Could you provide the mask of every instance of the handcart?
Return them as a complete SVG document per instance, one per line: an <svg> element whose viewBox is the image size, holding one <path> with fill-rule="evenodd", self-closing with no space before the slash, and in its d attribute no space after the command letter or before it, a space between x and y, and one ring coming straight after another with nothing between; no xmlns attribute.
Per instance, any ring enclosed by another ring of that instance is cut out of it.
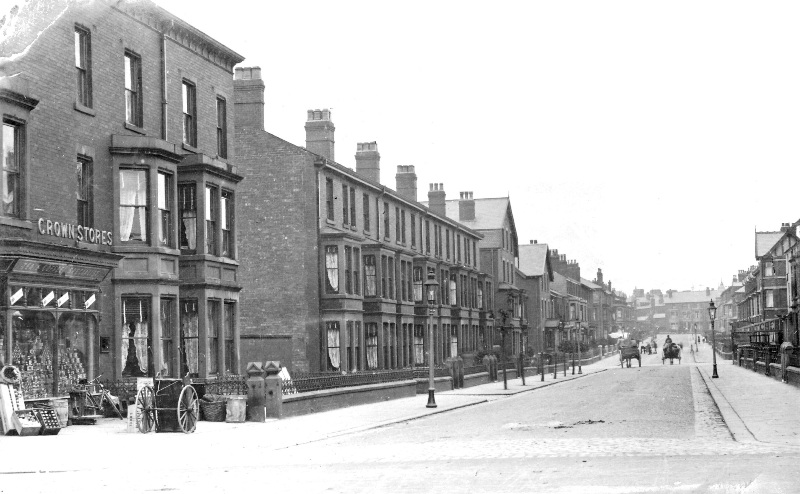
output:
<svg viewBox="0 0 800 494"><path fill-rule="evenodd" d="M139 418L137 426L141 433L155 432L178 432L191 433L195 431L199 413L198 395L194 387L180 379L155 378L153 386L146 385L138 392L136 400L136 413Z"/></svg>

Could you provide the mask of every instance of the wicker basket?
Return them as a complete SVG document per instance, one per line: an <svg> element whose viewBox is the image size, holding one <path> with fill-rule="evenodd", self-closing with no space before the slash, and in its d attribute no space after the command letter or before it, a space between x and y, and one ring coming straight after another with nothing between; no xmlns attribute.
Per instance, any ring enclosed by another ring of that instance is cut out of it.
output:
<svg viewBox="0 0 800 494"><path fill-rule="evenodd" d="M225 422L226 407L226 403L224 400L209 402L203 400L199 400L202 417L202 420L216 422Z"/></svg>

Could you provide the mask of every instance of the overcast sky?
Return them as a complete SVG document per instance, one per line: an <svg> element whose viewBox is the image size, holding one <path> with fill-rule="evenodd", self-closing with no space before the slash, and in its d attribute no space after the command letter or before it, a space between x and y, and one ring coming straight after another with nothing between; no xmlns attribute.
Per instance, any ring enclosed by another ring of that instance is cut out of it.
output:
<svg viewBox="0 0 800 494"><path fill-rule="evenodd" d="M633 288L687 289L730 284L732 275L754 263L754 231L778 230L781 223L800 219L795 190L800 124L800 1L542 1L492 2L445 1L401 2L283 1L279 2L155 0L165 8L247 58L243 66L261 66L266 88L266 131L302 146L307 109L330 108L336 129L336 162L354 168L356 142L377 141L381 157L381 182L395 189L396 165L416 165L421 200L425 200L430 182L443 182L448 198L458 198L460 191L473 191L475 198L510 196L520 243L536 239L580 262L583 277L593 279L599 266L613 286L630 294Z"/></svg>

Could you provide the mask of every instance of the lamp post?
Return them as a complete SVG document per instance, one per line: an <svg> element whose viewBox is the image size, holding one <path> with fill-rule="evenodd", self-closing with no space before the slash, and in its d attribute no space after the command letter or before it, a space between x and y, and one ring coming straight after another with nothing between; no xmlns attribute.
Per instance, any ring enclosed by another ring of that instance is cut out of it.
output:
<svg viewBox="0 0 800 494"><path fill-rule="evenodd" d="M576 339L575 330L574 328L569 332L572 336L571 341L572 345L571 346L572 370L572 375L575 375L575 345Z"/></svg>
<svg viewBox="0 0 800 494"><path fill-rule="evenodd" d="M554 339L554 373L553 378L556 379L557 377L557 367L558 359L557 361L558 351L558 346L555 342L555 337ZM560 321L558 325L559 334L563 334L563 321Z"/></svg>
<svg viewBox="0 0 800 494"><path fill-rule="evenodd" d="M710 320L711 325L712 341L712 351L713 367L712 378L718 378L716 358L715 334L714 325L716 314L716 308L714 304L713 299L711 299L708 309Z"/></svg>
<svg viewBox="0 0 800 494"><path fill-rule="evenodd" d="M697 338L696 334L697 330L697 323L694 323L693 328L693 341L692 343L697 351L699 351L699 347L697 344Z"/></svg>
<svg viewBox="0 0 800 494"><path fill-rule="evenodd" d="M502 340L501 341L502 346L503 368L503 376L504 390L507 390L507 369L505 340L506 334L506 323L508 318L508 314L506 310L500 309L500 313L502 322L500 328Z"/></svg>
<svg viewBox="0 0 800 494"><path fill-rule="evenodd" d="M429 346L428 350L429 362L429 383L427 408L436 408L435 396L434 361L434 347L432 323L435 312L436 295L439 284L435 279L435 271L432 267L427 269L427 279L425 285L427 295L428 315L428 334Z"/></svg>
<svg viewBox="0 0 800 494"><path fill-rule="evenodd" d="M578 338L577 344L578 360L578 375L582 374L581 357L581 350L580 346L581 340L581 333L582 331L580 325L580 319L576 316L576 323Z"/></svg>

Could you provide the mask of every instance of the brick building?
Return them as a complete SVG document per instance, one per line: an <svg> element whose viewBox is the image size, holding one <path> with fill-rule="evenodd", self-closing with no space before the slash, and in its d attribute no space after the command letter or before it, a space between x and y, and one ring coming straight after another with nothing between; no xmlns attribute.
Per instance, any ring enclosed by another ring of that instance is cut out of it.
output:
<svg viewBox="0 0 800 494"><path fill-rule="evenodd" d="M522 244L518 246L519 254L519 267L520 275L518 283L526 295L526 311L528 315L528 349L535 353L544 352L548 339L545 334L545 329L549 319L557 323L553 318L553 302L550 295L551 284L554 280L548 244L541 244L532 239L529 244Z"/></svg>
<svg viewBox="0 0 800 494"><path fill-rule="evenodd" d="M461 192L458 200L447 200L441 183L434 197L429 192L429 207L476 231L482 235L477 246L481 269L497 281L492 297L495 302L493 314L497 328L506 332L506 354L518 355L527 346L528 330L526 293L518 282L520 278L518 240L511 204L509 198L485 198L475 199L471 191ZM502 333L495 333L493 341L496 346L502 342Z"/></svg>
<svg viewBox="0 0 800 494"><path fill-rule="evenodd" d="M6 15L0 50L0 110L3 119L0 230L0 360L21 366L26 397L63 395L79 378L152 376L161 370L168 376L214 376L238 370L238 265L233 225L235 192L241 176L236 174L232 140L232 69L243 57L147 0L135 2L96 0L83 2L28 2Z"/></svg>
<svg viewBox="0 0 800 494"><path fill-rule="evenodd" d="M308 110L305 149L264 131L264 85L258 68L237 68L235 76L237 162L247 179L238 189L243 213L239 219L242 296L242 361L276 359L294 371L351 371L402 368L427 364L428 345L426 295L422 286L430 272L439 284L433 318L434 352L437 364L452 356L471 354L485 347L495 324L488 316L494 294L493 278L481 272L477 247L482 234L444 215L443 190L433 183L429 192L430 208L417 201L417 184L414 166L397 166L396 191L380 184L380 156L376 142L358 143L355 156L356 171L335 162L335 128L329 110Z"/></svg>

